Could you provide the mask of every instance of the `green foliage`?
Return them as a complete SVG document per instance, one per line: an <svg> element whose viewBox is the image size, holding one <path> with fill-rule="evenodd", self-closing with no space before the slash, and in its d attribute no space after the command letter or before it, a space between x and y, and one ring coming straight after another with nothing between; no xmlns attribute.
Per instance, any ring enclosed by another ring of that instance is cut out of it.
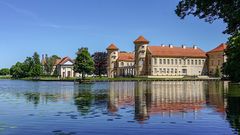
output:
<svg viewBox="0 0 240 135"><path fill-rule="evenodd" d="M95 52L93 55L93 59L95 64L94 65L95 68L94 73L95 74L101 77L102 74L106 74L107 72L107 53L105 52Z"/></svg>
<svg viewBox="0 0 240 135"><path fill-rule="evenodd" d="M227 57L227 61L223 66L223 70L224 74L228 76L229 77L231 81L236 82L240 82L240 31L239 33L229 38L229 40L227 48L225 52L225 53Z"/></svg>
<svg viewBox="0 0 240 135"><path fill-rule="evenodd" d="M223 32L226 33L233 35L239 31L240 29L240 11L239 13L240 7L240 1L238 0L181 0L177 6L176 13L182 19L183 19L188 15L192 15L211 23L215 20L218 19L223 19L223 20L227 25L227 29Z"/></svg>
<svg viewBox="0 0 240 135"><path fill-rule="evenodd" d="M94 70L94 63L91 56L90 55L87 48L80 48L82 49L78 49L77 56L75 60L74 67L74 71L78 73L82 74L82 79L85 79L85 74L92 74L92 73Z"/></svg>
<svg viewBox="0 0 240 135"><path fill-rule="evenodd" d="M51 57L46 56L45 58L44 65L44 69L46 73L46 75L51 75L52 73L53 72L53 74L56 74L56 70L54 71L53 71L53 67L56 62L57 59L59 59L61 58L56 55L52 55Z"/></svg>
<svg viewBox="0 0 240 135"><path fill-rule="evenodd" d="M177 6L177 8L175 11L178 16L182 19L183 19L188 15L192 15L211 23L215 20L218 19L223 19L223 20L227 25L227 29L223 32L229 34L233 37L230 37L228 42L228 46L225 53L228 58L226 63L224 63L222 71L225 75L229 77L231 81L238 82L240 82L240 33L239 35L240 27L240 0L181 0Z"/></svg>
<svg viewBox="0 0 240 135"><path fill-rule="evenodd" d="M35 52L32 58L33 59L33 63L32 67L30 71L30 76L36 78L40 76L41 74L42 76L43 71L42 66L40 61L40 57L38 53L36 52Z"/></svg>
<svg viewBox="0 0 240 135"><path fill-rule="evenodd" d="M35 78L40 76L42 73L42 66L40 62L39 55L35 52L33 56L34 57L27 57L25 61L22 63L18 62L14 65L12 66L10 70L10 74L11 74L13 78L18 79L18 78L33 77Z"/></svg>
<svg viewBox="0 0 240 135"><path fill-rule="evenodd" d="M16 79L26 77L26 75L24 73L23 68L23 64L19 62L16 63L16 64L12 66L10 70L10 75L11 73L12 77Z"/></svg>
<svg viewBox="0 0 240 135"><path fill-rule="evenodd" d="M10 73L10 69L6 68L2 68L4 69L0 69L0 75L9 75Z"/></svg>
<svg viewBox="0 0 240 135"><path fill-rule="evenodd" d="M220 71L218 67L215 72L215 77L220 77Z"/></svg>

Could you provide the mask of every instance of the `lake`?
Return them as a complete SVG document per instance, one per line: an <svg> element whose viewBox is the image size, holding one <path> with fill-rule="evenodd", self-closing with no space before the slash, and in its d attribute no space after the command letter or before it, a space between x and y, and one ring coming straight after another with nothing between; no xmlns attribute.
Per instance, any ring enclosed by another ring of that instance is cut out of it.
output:
<svg viewBox="0 0 240 135"><path fill-rule="evenodd" d="M204 134L211 135L223 135L240 134L240 86L236 85L230 85L226 82L202 81L170 81L136 82L98 82L90 84L75 84L72 82L42 82L10 80L0 80L0 135L96 135L138 135L181 134L185 135L189 134L200 135Z"/></svg>

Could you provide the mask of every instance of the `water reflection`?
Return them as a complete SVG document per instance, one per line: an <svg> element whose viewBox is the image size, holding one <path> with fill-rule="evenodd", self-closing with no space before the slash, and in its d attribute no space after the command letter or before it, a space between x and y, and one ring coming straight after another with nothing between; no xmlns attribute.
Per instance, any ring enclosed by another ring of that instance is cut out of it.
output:
<svg viewBox="0 0 240 135"><path fill-rule="evenodd" d="M172 134L187 134L186 130L204 135L204 131L210 134L240 134L240 85L230 85L229 87L227 82L216 82L212 81L208 82L200 81L167 81L139 82L110 82L74 85L73 83L59 82L18 82L10 81L8 82L0 82L0 105L3 106L0 114L0 118L7 124L12 125L16 125L10 122L18 122L16 130L25 131L29 131L27 127L31 126L34 122L41 125L32 130L36 131L45 131L47 125L53 125L58 128L51 129L51 132L58 134L69 133L73 132L82 133L81 131L92 131L105 133L106 131L110 134L115 133L115 129L124 134L132 131L145 134L149 131L156 134L161 133L168 133L170 130ZM124 132L122 128L130 127L128 131ZM139 125L147 128L143 129L139 128ZM27 126L22 127L22 121Z"/></svg>
<svg viewBox="0 0 240 135"><path fill-rule="evenodd" d="M143 121L149 119L150 115L155 114L168 115L170 116L175 113L181 113L183 117L185 112L193 111L194 112L201 109L206 102L205 92L204 86L205 88L204 82L119 82L117 83L115 82L110 83L109 96L109 111L117 111L119 107L126 105L135 105L135 119L138 121Z"/></svg>
<svg viewBox="0 0 240 135"><path fill-rule="evenodd" d="M240 134L240 86L238 85L231 85L230 84L229 89L227 96L227 109L226 111L227 115L227 119L230 123L232 127L233 128L234 128L236 133Z"/></svg>

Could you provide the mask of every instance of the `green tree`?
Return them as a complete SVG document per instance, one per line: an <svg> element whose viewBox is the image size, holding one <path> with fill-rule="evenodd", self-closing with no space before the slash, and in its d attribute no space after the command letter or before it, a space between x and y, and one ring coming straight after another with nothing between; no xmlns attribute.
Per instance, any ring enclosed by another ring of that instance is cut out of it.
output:
<svg viewBox="0 0 240 135"><path fill-rule="evenodd" d="M95 74L101 77L102 74L106 74L107 72L107 53L105 52L95 52L92 57L93 57L95 70L94 69L94 74Z"/></svg>
<svg viewBox="0 0 240 135"><path fill-rule="evenodd" d="M19 62L18 62L10 68L10 73L12 76L12 77L16 79L25 77L24 72L22 69L23 64Z"/></svg>
<svg viewBox="0 0 240 135"><path fill-rule="evenodd" d="M213 23L215 21L213 20L221 19L227 24L227 28L225 29L223 33L230 34L231 36L228 42L228 46L225 52L227 57L227 61L223 66L223 74L229 77L231 81L238 82L240 82L240 59L239 61L240 56L239 52L240 50L239 45L240 47L240 33L239 35L240 29L240 1L238 0L181 0L177 6L177 8L175 11L178 16L182 19L183 19L188 15L192 15L201 19L203 19L207 22Z"/></svg>
<svg viewBox="0 0 240 135"><path fill-rule="evenodd" d="M215 77L220 77L220 71L218 67L217 66L215 73Z"/></svg>
<svg viewBox="0 0 240 135"><path fill-rule="evenodd" d="M33 66L34 63L32 57L27 57L26 59L22 64L21 68L23 72L23 77L30 77L31 75L31 69L32 69L34 65Z"/></svg>
<svg viewBox="0 0 240 135"><path fill-rule="evenodd" d="M74 71L78 73L82 74L82 79L85 79L85 74L92 74L92 73L94 70L94 63L91 56L90 55L87 48L82 48L77 50L79 51L76 54L77 56L75 60L74 67Z"/></svg>
<svg viewBox="0 0 240 135"><path fill-rule="evenodd" d="M32 58L33 60L33 66L30 71L30 72L31 77L38 78L41 74L42 76L43 71L42 66L40 60L39 54L36 52L35 52Z"/></svg>
<svg viewBox="0 0 240 135"><path fill-rule="evenodd" d="M223 32L228 34L233 35L239 31L240 29L240 11L239 13L240 7L240 1L238 0L181 0L177 6L177 8L175 11L178 16L182 19L183 19L188 15L192 15L201 19L203 19L207 22L208 22L212 23L214 20L221 19L227 24L227 29Z"/></svg>
<svg viewBox="0 0 240 135"><path fill-rule="evenodd" d="M227 48L225 52L227 57L227 61L223 66L223 73L229 77L230 79L231 80L235 82L240 82L240 33L238 33L238 34L230 38L228 44Z"/></svg>
<svg viewBox="0 0 240 135"><path fill-rule="evenodd" d="M46 55L44 64L44 68L47 75L51 75L53 71L54 64L55 64L57 59L59 59L61 58L56 55L51 55L53 56L49 57Z"/></svg>
<svg viewBox="0 0 240 135"><path fill-rule="evenodd" d="M10 69L6 68L4 68L0 70L0 75L9 75L10 73Z"/></svg>

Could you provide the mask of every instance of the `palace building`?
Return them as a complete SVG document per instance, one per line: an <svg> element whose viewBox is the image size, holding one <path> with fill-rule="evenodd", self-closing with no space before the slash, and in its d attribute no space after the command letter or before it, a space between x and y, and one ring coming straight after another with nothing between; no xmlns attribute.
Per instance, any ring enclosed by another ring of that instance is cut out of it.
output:
<svg viewBox="0 0 240 135"><path fill-rule="evenodd" d="M227 58L228 57L226 57L224 52L227 46L228 45L221 43L223 44L221 44L212 50L208 52L207 51L208 61L209 61L208 64L208 71L210 76L216 76L217 73L219 76L223 76L222 75L221 71L223 63L226 62Z"/></svg>
<svg viewBox="0 0 240 135"><path fill-rule="evenodd" d="M113 44L109 45L107 49L108 57L108 68L107 66L108 76L111 78L121 76L138 76L159 77L175 77L180 78L186 76L203 76L208 75L208 71L207 56L206 52L194 45L192 47L188 47L184 45L179 46L169 45L149 45L150 41L146 40L142 35L133 42L135 46L135 50L132 52L125 52L119 51L118 47Z"/></svg>

